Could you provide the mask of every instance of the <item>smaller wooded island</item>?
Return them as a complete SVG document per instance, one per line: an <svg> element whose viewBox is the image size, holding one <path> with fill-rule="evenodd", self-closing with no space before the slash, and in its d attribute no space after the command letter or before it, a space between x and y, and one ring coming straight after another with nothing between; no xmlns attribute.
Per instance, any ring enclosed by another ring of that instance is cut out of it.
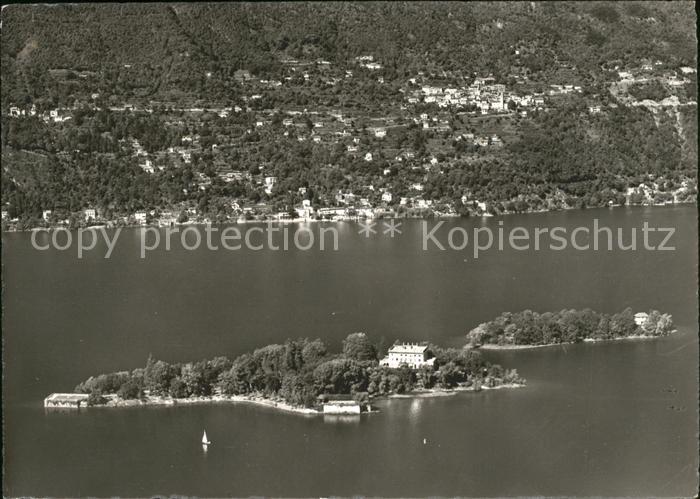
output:
<svg viewBox="0 0 700 499"><path fill-rule="evenodd" d="M621 312L611 315L599 313L589 309L577 310L562 310L558 312L537 313L530 310L514 313L506 312L493 320L479 325L467 334L468 346L490 349L528 348L561 344L628 339L650 338L664 336L676 332L670 314L662 314L655 310L633 313L632 309L628 308Z"/></svg>

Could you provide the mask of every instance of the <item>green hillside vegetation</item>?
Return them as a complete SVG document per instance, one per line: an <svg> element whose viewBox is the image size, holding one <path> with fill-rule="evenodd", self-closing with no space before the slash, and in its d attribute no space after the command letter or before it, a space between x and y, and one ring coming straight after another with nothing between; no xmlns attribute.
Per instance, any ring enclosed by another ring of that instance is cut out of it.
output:
<svg viewBox="0 0 700 499"><path fill-rule="evenodd" d="M231 202L259 207L256 212L288 211L307 197L315 207L334 206L337 190L351 191L379 206L383 189L394 195L387 208L400 215L408 211L398 200L417 196L410 186L422 184L422 198L435 202L433 209L474 215L477 200L496 213L623 204L627 188L651 181L674 189L695 177L697 169L695 107L686 105L666 114L623 104L610 94L609 85L618 78L613 68L638 68L641 60L660 61L658 72L696 64L695 19L691 4L658 2L610 3L497 3L114 4L6 7L2 13L2 204L21 229L38 226L43 210L52 210L52 220L79 220L82 208L96 207L102 219L125 218L137 211L195 207L202 216L223 222L232 216ZM520 93L544 92L553 84L581 85L583 92L548 98L547 109L524 112L511 102L508 113L480 116L474 108L447 109L422 101L406 106L406 93L421 86L407 80L418 77L438 85L463 86L486 74ZM658 99L672 91L655 82L629 87L631 97ZM500 137L503 147L479 146L461 138L466 134ZM145 173L131 143L137 139L156 169ZM53 109L68 109L70 120L53 123L39 117ZM378 70L359 67L355 57L369 54L382 64ZM227 116L186 110L192 107L239 108ZM189 162L171 150L184 147L186 137L196 137ZM423 112L446 124L426 129L415 121ZM673 89L686 102L694 97L695 77L690 84ZM9 106L36 109L36 116L8 117ZM223 182L221 173L234 170L251 178ZM267 194L261 186L263 177L276 176L276 186ZM302 112L290 128L282 110ZM371 129L379 124L387 127L387 137L378 140ZM693 200L697 192L691 184L678 200ZM409 150L416 157L400 163L394 157ZM348 154L352 138L360 142L358 153ZM597 115L587 111L593 103L604 107ZM332 110L341 112L347 123L330 116ZM314 128L313 120L324 119L323 128ZM361 159L369 151L373 161Z"/></svg>
<svg viewBox="0 0 700 499"><path fill-rule="evenodd" d="M323 58L339 65L367 52L386 62L388 78L406 76L418 70L436 68L453 71L467 64L474 73L489 72L504 78L519 66L513 48L522 48L523 68L536 79L548 83L564 61L587 78L596 78L603 62L635 63L642 58L668 60L691 66L695 60L695 18L691 3L629 2L624 4L550 3L407 3L369 3L207 4L122 4L37 7L13 5L3 10L3 100L19 101L22 91L32 98L47 98L45 85L80 88L80 78L57 81L44 68L96 71L97 90L118 96L196 93L208 97L236 89L233 77L236 70L245 69L264 77L281 73L283 58ZM212 78L205 79L204 71L212 71ZM114 74L102 72L110 67Z"/></svg>

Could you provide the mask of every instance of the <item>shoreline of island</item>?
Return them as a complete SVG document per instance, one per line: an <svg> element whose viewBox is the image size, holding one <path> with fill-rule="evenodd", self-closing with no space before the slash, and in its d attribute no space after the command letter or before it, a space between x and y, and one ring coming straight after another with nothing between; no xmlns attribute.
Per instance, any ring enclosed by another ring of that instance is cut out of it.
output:
<svg viewBox="0 0 700 499"><path fill-rule="evenodd" d="M427 398L435 398L455 396L461 393L486 391L504 389L525 388L527 385L526 381L521 383L504 383L493 386L483 385L477 388L473 386L459 386L454 388L448 389L415 390L408 393L402 393L390 394L379 398L382 399L404 399Z"/></svg>
<svg viewBox="0 0 700 499"><path fill-rule="evenodd" d="M219 404L238 403L255 405L297 414L312 415L322 414L323 413L315 409L299 406L295 406L280 400L258 396L229 395L217 394L208 396L195 396L184 398L176 398L168 396L147 395L140 399L122 399L115 395L106 395L107 401L105 404L94 405L89 407L113 408L158 407L175 407L208 404Z"/></svg>
<svg viewBox="0 0 700 499"><path fill-rule="evenodd" d="M248 404L306 416L312 416L325 415L322 410L290 404L281 399L269 398L259 395L250 396L217 394L208 396L195 396L183 398L176 398L168 396L146 395L140 399L123 399L115 395L105 395L106 403L88 406L92 408L135 408L158 407L177 407L197 405L222 404ZM477 388L473 385L451 388L417 389L403 393L394 393L377 396L370 401L372 402L395 399L406 399L437 398L454 396L463 393L475 393L492 390L520 388L526 387L526 383L503 383L492 386L482 385ZM360 413L376 413L381 411L368 403L368 409Z"/></svg>
<svg viewBox="0 0 700 499"><path fill-rule="evenodd" d="M657 339L664 336L642 335L632 335L628 336L615 338L598 339L592 338L586 338L579 342L565 342L544 344L532 345L509 345L487 344L481 345L477 347L467 346L467 348L473 348L482 350L497 351L520 350L527 350L560 346L567 346L585 343L607 343L616 341L635 340L650 340ZM676 334L679 331L675 329L666 335Z"/></svg>

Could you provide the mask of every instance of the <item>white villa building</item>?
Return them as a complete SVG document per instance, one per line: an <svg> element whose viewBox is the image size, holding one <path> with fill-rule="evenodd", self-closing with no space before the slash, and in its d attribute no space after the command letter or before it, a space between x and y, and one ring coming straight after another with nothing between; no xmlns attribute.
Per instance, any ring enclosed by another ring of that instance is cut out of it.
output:
<svg viewBox="0 0 700 499"><path fill-rule="evenodd" d="M647 322L649 317L647 313L643 312L639 312L634 315L634 320L636 325L638 326L642 326Z"/></svg>
<svg viewBox="0 0 700 499"><path fill-rule="evenodd" d="M427 358L428 353L426 345L413 344L409 343L400 343L392 346L389 350L387 356L380 361L380 365L392 368L397 368L404 364L412 368L419 368L424 365L433 365L435 358Z"/></svg>

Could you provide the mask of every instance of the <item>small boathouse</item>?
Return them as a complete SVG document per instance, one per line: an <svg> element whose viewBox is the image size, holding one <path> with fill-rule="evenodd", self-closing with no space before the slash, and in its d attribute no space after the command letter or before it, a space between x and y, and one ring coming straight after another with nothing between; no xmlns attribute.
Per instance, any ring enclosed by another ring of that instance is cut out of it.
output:
<svg viewBox="0 0 700 499"><path fill-rule="evenodd" d="M44 408L75 408L86 407L87 405L88 394L71 393L54 393L44 398Z"/></svg>
<svg viewBox="0 0 700 499"><path fill-rule="evenodd" d="M323 414L361 414L361 407L359 403L353 400L330 400L323 404Z"/></svg>

